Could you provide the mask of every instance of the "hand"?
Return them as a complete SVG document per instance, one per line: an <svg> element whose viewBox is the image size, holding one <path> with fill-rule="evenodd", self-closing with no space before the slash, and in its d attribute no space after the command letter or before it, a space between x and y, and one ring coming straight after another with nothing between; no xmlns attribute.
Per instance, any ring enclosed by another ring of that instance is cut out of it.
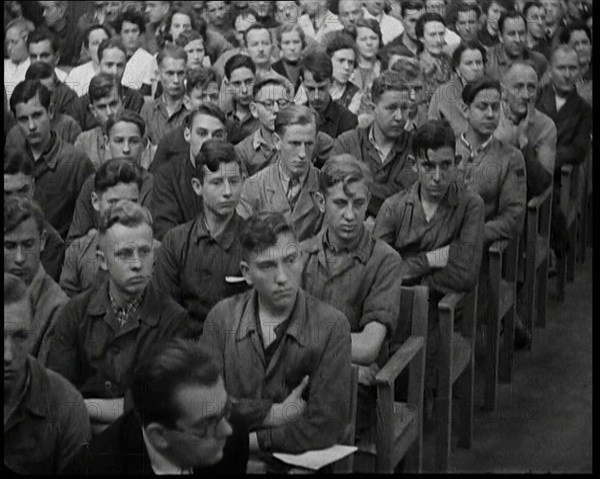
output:
<svg viewBox="0 0 600 479"><path fill-rule="evenodd" d="M287 398L283 401L282 406L283 419L284 423L292 422L302 416L306 407L306 401L302 400L302 395L309 382L309 377L307 374L298 386L294 388Z"/></svg>
<svg viewBox="0 0 600 479"><path fill-rule="evenodd" d="M364 221L364 225L366 229L372 232L375 224L375 218L372 216L368 216Z"/></svg>
<svg viewBox="0 0 600 479"><path fill-rule="evenodd" d="M374 385L375 381L375 375L379 372L380 368L376 363L373 363L369 366L359 366L359 370L358 379L359 384L370 386Z"/></svg>
<svg viewBox="0 0 600 479"><path fill-rule="evenodd" d="M449 245L443 247L426 253L429 264L431 268L442 268L446 267L448 261L449 251Z"/></svg>

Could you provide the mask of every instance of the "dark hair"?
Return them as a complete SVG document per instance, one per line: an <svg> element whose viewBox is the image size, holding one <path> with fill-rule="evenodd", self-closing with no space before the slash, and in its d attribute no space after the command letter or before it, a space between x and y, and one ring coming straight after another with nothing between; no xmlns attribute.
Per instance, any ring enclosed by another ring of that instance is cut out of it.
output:
<svg viewBox="0 0 600 479"><path fill-rule="evenodd" d="M362 18L357 21L352 32L355 42L358 36L358 28L367 28L371 30L376 33L379 39L379 49L383 48L384 44L383 43L382 35L380 25L377 20L370 18Z"/></svg>
<svg viewBox="0 0 600 479"><path fill-rule="evenodd" d="M28 68L25 75L25 80L40 80L50 78L55 78L55 73L54 68L50 65L44 62L33 62Z"/></svg>
<svg viewBox="0 0 600 479"><path fill-rule="evenodd" d="M183 48L193 41L197 40L199 39L203 41L203 44L206 44L206 40L198 31L190 29L191 30L186 30L182 31L175 42L175 46L176 45Z"/></svg>
<svg viewBox="0 0 600 479"><path fill-rule="evenodd" d="M306 37L304 31L300 25L296 22L288 23L287 22L280 25L279 26L276 31L276 38L279 45L281 45L282 38L285 33L297 32L300 38L301 42L302 49L306 48Z"/></svg>
<svg viewBox="0 0 600 479"><path fill-rule="evenodd" d="M267 77L262 77L254 83L253 92L253 99L255 99L258 94L264 86L273 85L278 85L284 87L288 95L290 100L293 99L293 92L288 91L290 86L289 82L284 78L280 76L265 76Z"/></svg>
<svg viewBox="0 0 600 479"><path fill-rule="evenodd" d="M228 80L231 78L231 74L236 70L240 68L247 68L251 70L253 74L256 74L256 67L254 61L247 55L238 53L229 58L226 63L224 69L225 76Z"/></svg>
<svg viewBox="0 0 600 479"><path fill-rule="evenodd" d="M437 22L441 23L446 27L446 23L443 17L437 13L431 13L427 12L421 16L417 22L415 28L415 33L417 38L419 39L424 36L424 28L426 23L433 22Z"/></svg>
<svg viewBox="0 0 600 479"><path fill-rule="evenodd" d="M135 11L131 10L126 10L118 17L114 24L115 31L119 34L121 34L124 22L132 23L138 26L141 35L145 33L146 28L145 21L144 17L139 13Z"/></svg>
<svg viewBox="0 0 600 479"><path fill-rule="evenodd" d="M116 224L131 227L135 227L145 223L152 227L153 221L149 210L145 207L128 200L124 200L112 205L110 205L106 211L102 214L100 218L98 231L100 236L104 236L109 229Z"/></svg>
<svg viewBox="0 0 600 479"><path fill-rule="evenodd" d="M4 148L4 174L12 175L21 173L22 175L33 177L34 173L34 161L24 150L15 148Z"/></svg>
<svg viewBox="0 0 600 479"><path fill-rule="evenodd" d="M267 248L277 244L278 235L286 233L291 234L297 241L297 236L294 227L286 218L283 213L276 211L261 211L256 213L247 220L240 234L240 243L242 250L242 256L246 260Z"/></svg>
<svg viewBox="0 0 600 479"><path fill-rule="evenodd" d="M142 187L142 169L131 161L124 159L110 159L101 165L95 175L94 180L94 190L97 194L101 194L120 183L128 184L133 183L137 184L139 191Z"/></svg>
<svg viewBox="0 0 600 479"><path fill-rule="evenodd" d="M216 83L220 86L221 80L215 69L210 67L197 67L187 71L186 76L186 91L188 95L195 89L199 87L203 89L207 88L212 83Z"/></svg>
<svg viewBox="0 0 600 479"><path fill-rule="evenodd" d="M27 40L27 47L32 44L37 43L48 40L54 53L58 53L58 46L56 38L54 34L48 29L44 27L39 27L29 34Z"/></svg>
<svg viewBox="0 0 600 479"><path fill-rule="evenodd" d="M407 9L408 10L420 10L425 9L425 6L423 2L419 0L410 0L406 1L401 2L401 17L405 17Z"/></svg>
<svg viewBox="0 0 600 479"><path fill-rule="evenodd" d="M478 20L481 15L481 11L480 7L476 4L468 4L462 2L458 4L458 7L454 15L453 20L453 24L454 22L455 24L458 19L458 14L461 13L467 13L473 11L476 13L476 16Z"/></svg>
<svg viewBox="0 0 600 479"><path fill-rule="evenodd" d="M538 8L542 9L544 8L542 4L539 1L535 0L528 0L524 5L523 10L522 12L526 19L528 16L529 10L532 8Z"/></svg>
<svg viewBox="0 0 600 479"><path fill-rule="evenodd" d="M187 64L187 54L183 48L179 46L169 44L165 46L158 52L157 59L157 64L160 68L164 59L167 58L171 58L180 60L184 60Z"/></svg>
<svg viewBox="0 0 600 479"><path fill-rule="evenodd" d="M515 0L482 0L482 13L487 16L488 12L493 3L495 3L505 10L515 10Z"/></svg>
<svg viewBox="0 0 600 479"><path fill-rule="evenodd" d="M327 80L331 80L333 73L333 69L331 59L326 53L318 49L313 49L305 55L301 62L301 75L303 79L306 71L310 72L316 82L322 82Z"/></svg>
<svg viewBox="0 0 600 479"><path fill-rule="evenodd" d="M494 89L501 93L501 86L499 80L488 76L482 76L484 77L475 80L471 82L467 83L463 89L462 94L462 99L466 105L470 106L479 92L483 90L490 89Z"/></svg>
<svg viewBox="0 0 600 479"><path fill-rule="evenodd" d="M225 115L221 109L216 105L212 103L207 102L201 104L196 108L188 113L185 119L185 127L191 129L195 117L202 114L216 118L220 121L225 125L226 121Z"/></svg>
<svg viewBox="0 0 600 479"><path fill-rule="evenodd" d="M326 46L326 54L331 58L335 52L341 50L350 49L355 52L355 59L358 55L356 44L352 37L344 31L336 31L328 35L328 42Z"/></svg>
<svg viewBox="0 0 600 479"><path fill-rule="evenodd" d="M560 44L569 44L572 33L576 31L584 31L591 43L592 40L592 35L590 30L584 21L576 21L564 27L563 28L560 34L559 39Z"/></svg>
<svg viewBox="0 0 600 479"><path fill-rule="evenodd" d="M98 48L98 60L101 61L103 54L105 50L110 49L116 48L120 50L124 53L125 57L127 56L127 51L125 47L122 42L118 39L114 38L110 38L103 40L100 44Z"/></svg>
<svg viewBox="0 0 600 479"><path fill-rule="evenodd" d="M26 80L21 82L16 86L10 99L10 108L13 114L16 116L16 106L20 103L26 103L35 98L37 98L44 108L48 111L51 100L51 92L38 80Z"/></svg>
<svg viewBox="0 0 600 479"><path fill-rule="evenodd" d="M117 81L113 75L106 73L99 73L91 79L88 89L89 100L90 104L109 95L116 88L118 97L122 99L123 96L121 83Z"/></svg>
<svg viewBox="0 0 600 479"><path fill-rule="evenodd" d="M515 10L505 10L500 16L498 23L498 27L500 34L503 34L505 21L508 19L522 19L525 25L527 31L527 21L525 17L522 13Z"/></svg>
<svg viewBox="0 0 600 479"><path fill-rule="evenodd" d="M487 55L485 47L478 41L474 40L465 43L463 40L454 51L451 58L451 64L453 69L455 69L459 66L462 59L463 53L468 50L477 50L481 52L484 65L486 64L487 60Z"/></svg>
<svg viewBox="0 0 600 479"><path fill-rule="evenodd" d="M127 109L123 109L115 115L111 115L107 121L105 128L106 133L110 138L111 131L114 126L118 123L122 122L133 123L138 127L140 134L142 138L144 137L146 128L146 124L144 120L141 115L131 110Z"/></svg>
<svg viewBox="0 0 600 479"><path fill-rule="evenodd" d="M190 9L183 7L171 7L170 10L159 28L158 40L158 44L161 49L165 46L167 41L173 41L172 37L169 31L172 25L172 20L175 14L180 14L188 16L190 19L191 30L197 30L204 39L206 36L206 24L203 19L199 18L200 22L198 22L196 17Z"/></svg>
<svg viewBox="0 0 600 479"><path fill-rule="evenodd" d="M316 128L316 119L314 111L308 107L303 105L297 105L293 104L283 108L277 113L274 124L274 130L278 135L283 137L288 126L299 125L307 125L314 124Z"/></svg>
<svg viewBox="0 0 600 479"><path fill-rule="evenodd" d="M382 96L387 91L407 91L408 87L403 80L403 77L398 72L387 70L375 79L371 88L371 97L374 104L378 103Z"/></svg>
<svg viewBox="0 0 600 479"><path fill-rule="evenodd" d="M4 235L14 231L20 225L29 219L33 219L40 234L44 231L44 215L39 205L27 195L16 195L11 195L5 199L4 210Z"/></svg>
<svg viewBox="0 0 600 479"><path fill-rule="evenodd" d="M373 184L373 177L371 172L367 165L363 162L358 160L353 156L349 154L332 155L322 166L319 178L319 184L320 190L326 197L328 189L342 182L344 191L348 196L347 185L350 183L365 181L370 192Z"/></svg>
<svg viewBox="0 0 600 479"><path fill-rule="evenodd" d="M247 37L250 32L256 30L266 30L269 34L269 38L272 42L269 30L262 22L258 21L257 22L250 26L244 33L244 40L247 47ZM258 15L256 18L258 19Z"/></svg>
<svg viewBox="0 0 600 479"><path fill-rule="evenodd" d="M4 306L6 306L18 303L24 300L27 300L30 306L30 314L33 314L34 308L32 299L29 293L28 287L22 279L12 274L4 272Z"/></svg>
<svg viewBox="0 0 600 479"><path fill-rule="evenodd" d="M243 170L242 162L236 153L232 144L222 139L209 139L203 143L201 148L195 159L195 170L194 175L202 184L204 181L205 173L204 166L210 171L214 173L218 171L221 163L234 163L238 165L241 175Z"/></svg>
<svg viewBox="0 0 600 479"><path fill-rule="evenodd" d="M427 158L427 150L430 149L435 151L445 147L448 147L455 151L456 138L453 129L447 120L443 119L441 120L428 120L421 126L417 130L413 139L412 147L415 157L419 157L423 155Z"/></svg>
<svg viewBox="0 0 600 479"><path fill-rule="evenodd" d="M87 28L85 31L83 39L83 43L86 48L89 48L89 37L91 33L92 32L96 30L100 29L104 30L108 37L109 38L111 37L111 33L109 31L105 26L98 24L94 24Z"/></svg>
<svg viewBox="0 0 600 479"><path fill-rule="evenodd" d="M131 387L134 408L141 422L145 426L153 422L161 424L167 427L174 427L180 416L180 411L175 398L180 388L187 386L211 386L216 385L220 377L219 370L213 358L194 341L178 338L162 342L154 346L142 358L135 371Z"/></svg>

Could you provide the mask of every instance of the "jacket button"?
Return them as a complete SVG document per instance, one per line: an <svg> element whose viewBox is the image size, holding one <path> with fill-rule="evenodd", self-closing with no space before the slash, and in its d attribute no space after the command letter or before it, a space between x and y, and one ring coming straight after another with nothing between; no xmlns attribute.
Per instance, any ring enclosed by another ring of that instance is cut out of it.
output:
<svg viewBox="0 0 600 479"><path fill-rule="evenodd" d="M120 348L115 346L114 348L113 346L113 353L115 354L119 354L120 350Z"/></svg>
<svg viewBox="0 0 600 479"><path fill-rule="evenodd" d="M104 384L106 389L111 389L112 385L111 381L107 380Z"/></svg>

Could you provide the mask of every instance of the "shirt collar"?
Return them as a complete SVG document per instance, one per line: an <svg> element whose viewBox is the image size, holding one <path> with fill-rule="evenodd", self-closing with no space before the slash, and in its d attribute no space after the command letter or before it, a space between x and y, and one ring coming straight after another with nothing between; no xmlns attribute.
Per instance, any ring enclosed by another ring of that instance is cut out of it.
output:
<svg viewBox="0 0 600 479"><path fill-rule="evenodd" d="M212 239L221 246L224 250L229 251L241 228L241 217L235 212L229 220L226 226L217 237L213 237L207 227L204 212L201 212L196 221L196 224L194 228L194 237L197 244L203 238Z"/></svg>
<svg viewBox="0 0 600 479"><path fill-rule="evenodd" d="M58 153L60 149L61 145L61 140L53 130L51 133L51 139L49 145L39 158L38 161L42 161L46 163L49 168L53 170L56 168L58 160ZM29 144L27 147L31 156L33 157Z"/></svg>
<svg viewBox="0 0 600 479"><path fill-rule="evenodd" d="M281 158L277 161L279 175L285 191L287 191L288 186L290 179L285 173L285 171L281 163ZM308 176L310 169L309 167L302 177L298 179L298 183L302 188Z"/></svg>
<svg viewBox="0 0 600 479"><path fill-rule="evenodd" d="M252 144L255 151L259 151L258 150L262 145L271 151L275 148L269 145L269 144L264 138L262 134L262 130L260 126L254 134L253 138L253 142Z"/></svg>
<svg viewBox="0 0 600 479"><path fill-rule="evenodd" d="M450 206L455 207L458 205L459 201L458 193L459 191L459 186L457 182L453 180L449 185L445 195L440 203L441 204L444 202L448 203ZM406 199L406 203L414 205L420 203L420 182L416 181L412 186L408 194Z"/></svg>
<svg viewBox="0 0 600 479"><path fill-rule="evenodd" d="M155 100L154 107L156 109L164 109L164 110L168 115L167 109L166 102L164 98L164 94L161 94L160 97ZM183 110L187 110L187 108L182 98L180 101L178 108L175 110L171 116L178 114Z"/></svg>
<svg viewBox="0 0 600 479"><path fill-rule="evenodd" d="M154 448L148 438L144 427L142 427L142 433L143 439L151 464L152 469L156 475L175 475L190 474L193 472L189 469L185 470L171 462L171 461Z"/></svg>
<svg viewBox="0 0 600 479"><path fill-rule="evenodd" d="M367 228L363 227L362 232L360 237L352 249L348 250L344 249L340 250L342 254L348 254L359 260L365 265L368 261L372 248L373 239ZM320 248L322 248L324 253L326 249L334 253L339 254L340 252L331 242L329 238L329 227L326 227L320 234L321 240L319 243Z"/></svg>
<svg viewBox="0 0 600 479"><path fill-rule="evenodd" d="M475 149L474 150L466 138L466 134L462 133L460 137L460 141L462 142L464 146L468 148L471 153L472 158L478 154L486 152L488 148L491 144L494 137L492 134L482 145Z"/></svg>

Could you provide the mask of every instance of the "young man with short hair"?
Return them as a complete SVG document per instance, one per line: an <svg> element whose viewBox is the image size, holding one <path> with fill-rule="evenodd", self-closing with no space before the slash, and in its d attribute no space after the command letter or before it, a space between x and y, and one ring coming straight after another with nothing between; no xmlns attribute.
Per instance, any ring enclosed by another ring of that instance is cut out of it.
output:
<svg viewBox="0 0 600 479"><path fill-rule="evenodd" d="M59 61L59 65L70 66L75 66L79 64L82 42L85 43L85 47L88 48L89 43L86 43L86 33L82 36L80 32L70 24L67 13L68 5L68 1L44 1L38 2L43 10L43 15L44 23L55 36L58 44Z"/></svg>
<svg viewBox="0 0 600 479"><path fill-rule="evenodd" d="M153 214L155 225L154 232L156 239L161 240L166 233L174 227L192 220L197 217L202 207L202 200L195 192L192 186L192 179L195 173L195 161L203 143L210 138L226 139L225 117L222 111L215 105L211 103L204 103L195 108L185 119L183 132L185 140L189 146L187 150L183 156L178 156L155 170L152 199L150 208Z"/></svg>
<svg viewBox="0 0 600 479"><path fill-rule="evenodd" d="M27 286L21 278L5 272L4 277L4 402L5 406L4 423L4 463L8 470L18 474L56 474L64 472L73 458L88 445L91 438L90 425L82 397L72 384L60 375L47 369L30 354L34 333L34 314Z"/></svg>
<svg viewBox="0 0 600 479"><path fill-rule="evenodd" d="M541 3L536 0L529 0L524 4L523 14L527 21L527 34L526 45L528 49L543 54L546 59L550 61L552 49L546 34L546 13L544 8Z"/></svg>
<svg viewBox="0 0 600 479"><path fill-rule="evenodd" d="M456 11L454 25L456 31L460 37L462 44L473 42L478 42L478 37L480 22L481 11L480 7L476 4L460 3ZM454 45L454 48L446 48L446 52L450 57L458 45Z"/></svg>
<svg viewBox="0 0 600 479"><path fill-rule="evenodd" d="M375 79L371 91L372 99L375 105L373 123L365 128L359 128L346 132L336 139L333 154L349 153L369 166L374 179L374 184L367 214L374 219L385 199L413 184L416 178L407 157L410 152L413 133L404 129L408 115L408 111L412 106L409 88L403 81L399 72L385 71L381 76Z"/></svg>
<svg viewBox="0 0 600 479"><path fill-rule="evenodd" d="M262 210L269 209L283 213L292 224L301 241L315 235L320 231L323 221L323 213L318 207L316 197L319 187L319 172L312 163L313 153L317 140L316 121L314 112L307 107L292 105L283 108L277 115L274 121L273 142L278 153L276 161L247 179L244 185L237 211L245 219Z"/></svg>
<svg viewBox="0 0 600 479"><path fill-rule="evenodd" d="M407 1L401 3L401 20L404 27L404 32L398 37L390 43L386 47L403 46L406 50L407 56L414 57L418 57L419 54L420 44L416 34L416 25L419 19L425 12L425 7L422 1L418 0Z"/></svg>
<svg viewBox="0 0 600 479"><path fill-rule="evenodd" d="M63 142L51 129L50 123L53 112L50 102L51 98L49 91L39 80L21 82L16 88L10 103L11 109L27 141L27 151L34 161L35 166L34 173L36 185L34 196L37 202L42 206L46 218L54 226L64 239L72 219L76 200L83 183L94 170L93 164L85 154L72 146Z"/></svg>
<svg viewBox="0 0 600 479"><path fill-rule="evenodd" d="M103 140L106 150L107 161L113 158L119 158L127 160L140 168L142 185L139 192L140 204L147 207L150 203L150 199L153 186L153 176L145 168L150 154L148 141L145 135L145 124L140 115L132 111L123 109L114 116L110 117L106 124L106 132ZM86 180L78 197L71 225L67 237L67 245L75 239L84 236L92 229L97 229L99 219L91 200L94 189L95 173Z"/></svg>
<svg viewBox="0 0 600 479"><path fill-rule="evenodd" d="M482 14L485 15L486 21L479 32L478 38L481 44L489 49L495 46L499 43L499 31L498 22L501 15L508 11L514 10L515 0L482 0Z"/></svg>
<svg viewBox="0 0 600 479"><path fill-rule="evenodd" d="M231 282L231 278L240 276L239 263L241 259L239 239L244 222L235 209L239 201L245 177L244 169L231 144L221 139L210 139L204 142L195 160L194 171L191 181L193 190L202 200L203 208L195 219L172 229L163 237L162 244L157 256L153 279L158 288L168 293L187 310L193 322L194 334L199 336L207 314L218 301L244 290L245 284Z"/></svg>
<svg viewBox="0 0 600 479"><path fill-rule="evenodd" d="M231 93L232 99L232 108L227 114L227 119L230 120L231 127L228 132L228 138L231 143L235 145L256 131L260 125L258 119L253 116L251 111L250 104L253 100L253 90L256 79L256 66L249 56L241 54L236 54L227 61L224 68L224 82L226 91Z"/></svg>
<svg viewBox="0 0 600 479"><path fill-rule="evenodd" d="M296 453L325 448L344 440L348 414L351 370L351 346L349 322L341 312L304 292L300 287L302 268L301 254L294 228L281 213L260 212L248 221L240 236L243 257L241 267L245 280L253 289L219 302L208 314L200 343L215 359L230 394L237 398L233 409L247 422L250 432L250 451L276 451Z"/></svg>
<svg viewBox="0 0 600 479"><path fill-rule="evenodd" d="M358 118L345 107L333 101L329 93L332 82L333 71L332 60L323 52L316 49L307 53L302 59L300 76L303 88L306 93L307 103L317 114L317 130L327 134L332 138L336 138L343 133L358 126Z"/></svg>
<svg viewBox="0 0 600 479"><path fill-rule="evenodd" d="M55 37L48 29L42 28L38 28L29 34L27 38L27 45L29 57L32 64L36 62L43 62L49 64L54 70L56 77L60 83L64 83L68 75L67 73L57 67L59 59L58 53L58 46Z"/></svg>
<svg viewBox="0 0 600 479"><path fill-rule="evenodd" d="M364 2L364 6L363 9L365 18L375 19L380 25L382 35L383 45L387 45L399 36L404 33L404 26L401 21L387 14L384 10L385 2L378 0L368 2Z"/></svg>
<svg viewBox="0 0 600 479"><path fill-rule="evenodd" d="M155 289L150 282L154 258L154 246L152 230L152 217L147 209L126 199L110 206L100 218L98 254L101 268L108 272L108 279L93 289L70 299L58 317L47 366L70 381L84 396L89 415L96 433L104 429L130 408L129 390L135 366L153 344L184 333L189 319L186 312L167 295Z"/></svg>
<svg viewBox="0 0 600 479"><path fill-rule="evenodd" d="M45 221L41 209L32 199L25 195L12 195L6 201L4 207L4 270L22 279L27 286L32 306L32 322L30 352L41 364L45 366L52 339L55 319L60 308L67 302L68 298L58 285L46 272L41 262L41 253L43 252L48 234L44 228Z"/></svg>
<svg viewBox="0 0 600 479"><path fill-rule="evenodd" d="M35 168L34 161L26 154L24 150L5 148L4 153L4 201L7 202L10 197L14 195L23 195L33 200L35 188L34 169ZM44 247L40 254L40 260L46 272L54 281L58 282L60 276L65 250L65 245L63 240L60 235L45 218L43 228L46 232L46 238Z"/></svg>
<svg viewBox="0 0 600 479"><path fill-rule="evenodd" d="M356 115L360 108L362 96L357 86L349 80L354 71L356 65L357 51L356 45L352 37L341 30L330 35L327 45L326 53L331 60L332 68L332 81L330 86L329 93L333 101L345 107L351 112Z"/></svg>
<svg viewBox="0 0 600 479"><path fill-rule="evenodd" d="M297 22L304 32L307 38L313 39L317 42L322 42L326 37L327 33L342 30L343 26L339 21L337 15L333 14L329 9L329 0L314 1L310 0L300 0L299 4L304 14L297 16Z"/></svg>
<svg viewBox="0 0 600 479"><path fill-rule="evenodd" d="M154 61L153 56L141 46L146 28L144 17L139 13L129 10L127 10L120 15L115 23L115 31L120 37L127 51L127 63L123 74L122 83L123 85L133 89L140 89L143 83L145 73L148 63Z"/></svg>

